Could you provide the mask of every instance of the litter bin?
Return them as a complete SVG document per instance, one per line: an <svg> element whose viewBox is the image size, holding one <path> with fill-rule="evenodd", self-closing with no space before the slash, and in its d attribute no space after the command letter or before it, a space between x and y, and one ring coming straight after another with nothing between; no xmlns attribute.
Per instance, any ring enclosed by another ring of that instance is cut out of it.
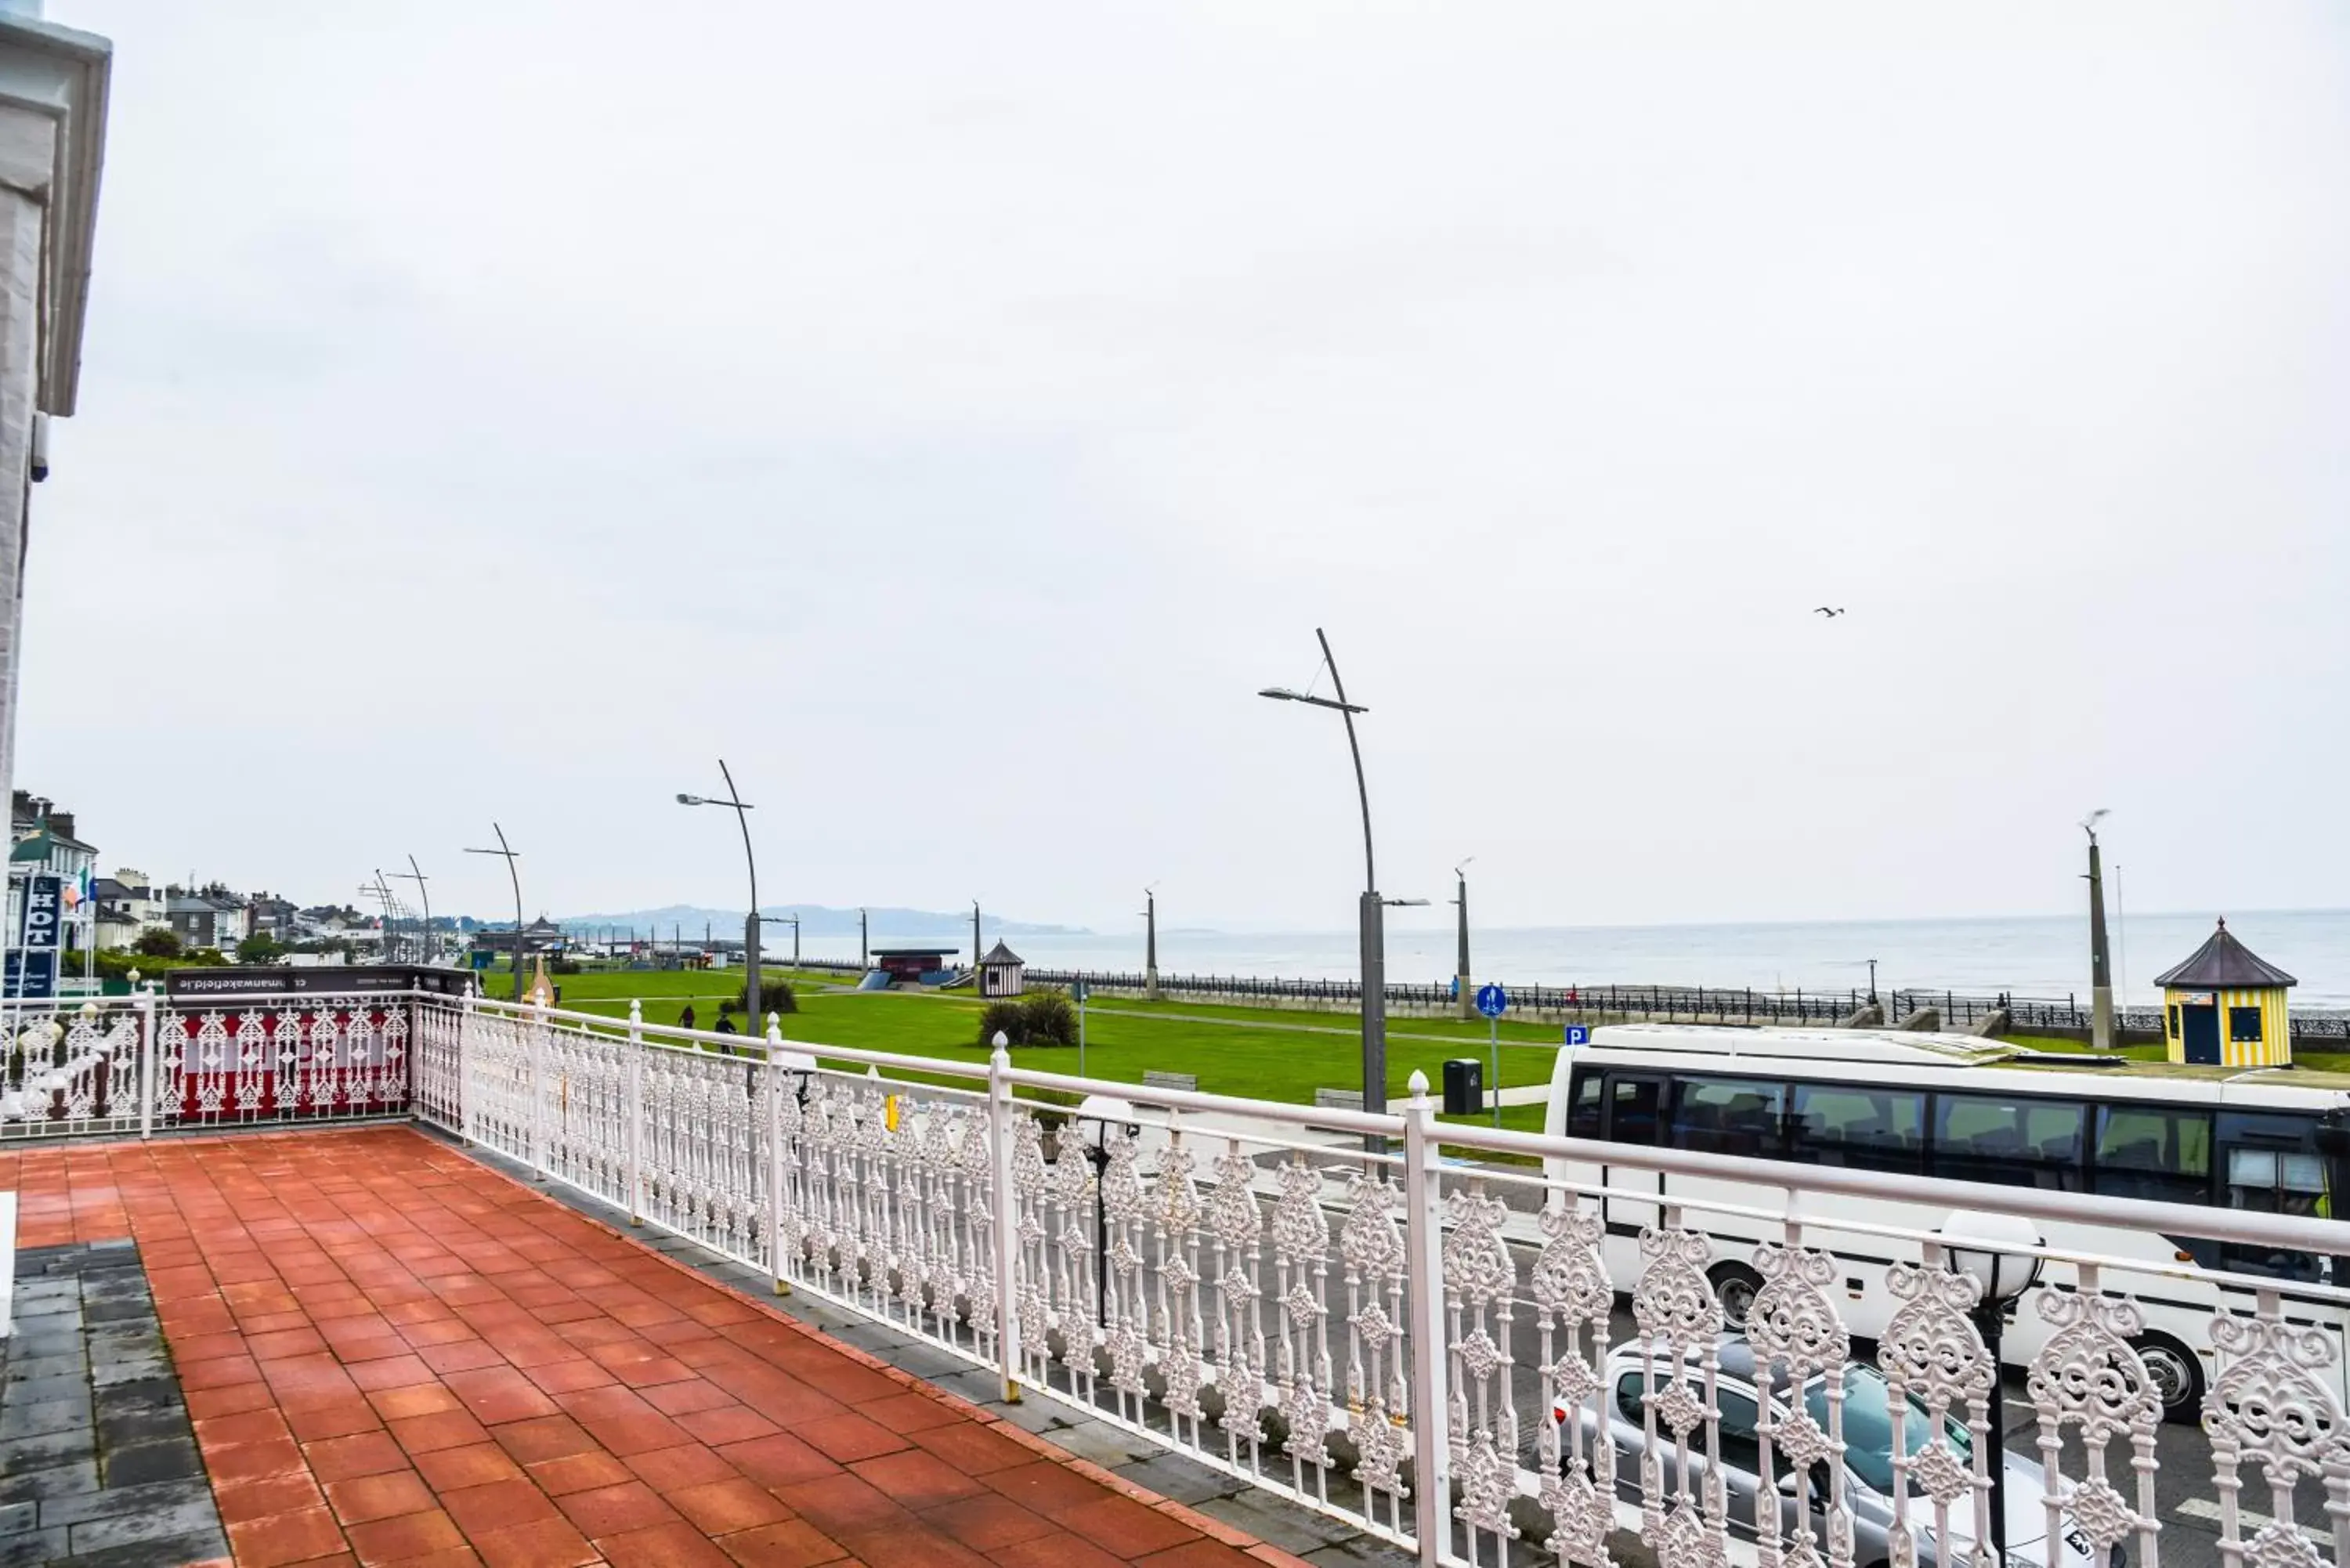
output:
<svg viewBox="0 0 2350 1568"><path fill-rule="evenodd" d="M1484 1108L1482 1078L1483 1063L1474 1058L1448 1059L1443 1065L1443 1110L1448 1116L1471 1116L1482 1114Z"/></svg>

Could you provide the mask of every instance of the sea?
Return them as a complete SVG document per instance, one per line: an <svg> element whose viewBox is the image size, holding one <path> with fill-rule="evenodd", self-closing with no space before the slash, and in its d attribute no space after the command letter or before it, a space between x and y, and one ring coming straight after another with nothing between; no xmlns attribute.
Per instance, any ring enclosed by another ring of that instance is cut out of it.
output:
<svg viewBox="0 0 2350 1568"><path fill-rule="evenodd" d="M1478 979L1557 985L1660 984L1833 992L1867 990L1873 958L1878 991L1903 988L2087 1001L2090 942L2085 916L1950 919L1607 927L1495 928L1472 929L1472 967ZM1254 933L1161 928L1158 942L1161 973L1351 980L1359 971L1355 932ZM2231 913L2228 929L2258 955L2297 977L2292 1002L2304 1008L2350 1008L2350 909ZM2212 932L2210 914L2130 914L2112 926L2117 994L2126 1003L2152 1005L2159 1000L2154 978L2194 951ZM1136 932L1024 935L1009 940L1028 963L1038 968L1139 971L1145 942ZM1455 933L1451 926L1391 925L1387 939L1388 976L1393 981L1450 981L1455 961Z"/></svg>

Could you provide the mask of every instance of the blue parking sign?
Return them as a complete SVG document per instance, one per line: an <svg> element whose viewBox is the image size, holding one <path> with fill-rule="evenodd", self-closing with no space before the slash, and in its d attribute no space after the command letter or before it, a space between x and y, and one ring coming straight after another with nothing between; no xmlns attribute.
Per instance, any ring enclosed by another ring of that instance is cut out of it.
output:
<svg viewBox="0 0 2350 1568"><path fill-rule="evenodd" d="M1569 1047L1588 1045L1590 1039L1589 1026L1583 1024L1566 1024L1565 1028L1565 1044Z"/></svg>

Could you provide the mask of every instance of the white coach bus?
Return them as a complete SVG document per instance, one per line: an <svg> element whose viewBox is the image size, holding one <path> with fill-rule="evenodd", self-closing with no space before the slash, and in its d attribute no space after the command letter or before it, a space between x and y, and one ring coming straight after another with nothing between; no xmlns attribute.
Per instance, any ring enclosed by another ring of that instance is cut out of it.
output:
<svg viewBox="0 0 2350 1568"><path fill-rule="evenodd" d="M1559 1053L1545 1123L1554 1136L2108 1196L2332 1217L2350 1142L2350 1076L2303 1068L2179 1066L2030 1052L1981 1037L1845 1030L1785 1030L1637 1024L1595 1029L1590 1044ZM2223 1302L2250 1311L2251 1293L2173 1275L2109 1276L2108 1286L2132 1293L2146 1310L2147 1332L2137 1346L2173 1419L2193 1419L2210 1371L2210 1319ZM2350 1285L2350 1226L2340 1259L2150 1234L2086 1220L2041 1227L2051 1249L2310 1283ZM1805 1199L1806 1238L1845 1263L1844 1318L1856 1335L1877 1336L1897 1304L1885 1282L1898 1242L1835 1230L1839 1215L1930 1231L1947 1217L1917 1205L1815 1195ZM1546 1163L1552 1179L1606 1184L1607 1262L1619 1282L1638 1276L1637 1236L1658 1219L1658 1197L1773 1208L1782 1193L1762 1186L1555 1158ZM1721 1258L1711 1276L1732 1324L1740 1324L1762 1281L1744 1262L1770 1228L1759 1221L1691 1209L1683 1222L1711 1236ZM2024 1302L2002 1348L2010 1363L2027 1362L2046 1340L2047 1325ZM2312 1299L2294 1306L2287 1287L2288 1314L2343 1333L2345 1311Z"/></svg>

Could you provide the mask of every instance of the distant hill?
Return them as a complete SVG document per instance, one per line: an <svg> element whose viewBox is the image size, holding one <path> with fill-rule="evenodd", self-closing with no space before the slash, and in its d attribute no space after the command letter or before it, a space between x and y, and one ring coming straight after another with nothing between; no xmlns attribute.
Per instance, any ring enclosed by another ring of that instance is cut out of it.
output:
<svg viewBox="0 0 2350 1568"><path fill-rule="evenodd" d="M582 936L599 935L608 928L647 935L681 929L690 940L705 930L740 937L744 911L698 906L670 906L609 913L590 913L558 917L557 923L568 933ZM942 940L960 947L970 940L971 921L969 911L957 912L874 907L866 909L870 938L876 947L899 941ZM799 919L803 946L818 937L858 937L859 910L822 906L767 905L760 911L766 916ZM1087 935L1086 929L1004 919L983 910L983 930L990 940L998 935ZM789 940L789 927L770 927L763 939L763 948Z"/></svg>

